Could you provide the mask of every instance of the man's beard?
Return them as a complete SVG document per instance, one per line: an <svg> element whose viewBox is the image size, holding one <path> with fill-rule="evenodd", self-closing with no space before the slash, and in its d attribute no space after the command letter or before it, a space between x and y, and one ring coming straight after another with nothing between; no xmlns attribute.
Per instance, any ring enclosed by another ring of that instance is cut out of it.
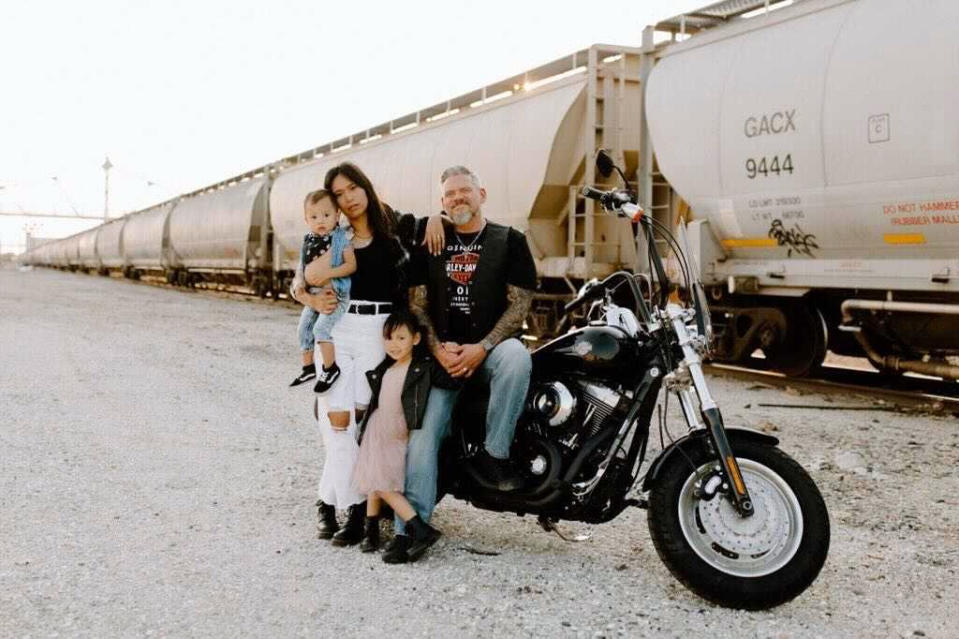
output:
<svg viewBox="0 0 959 639"><path fill-rule="evenodd" d="M471 221L474 216L473 212L467 209L468 210L452 213L451 212L450 216L456 226L461 226L466 224Z"/></svg>

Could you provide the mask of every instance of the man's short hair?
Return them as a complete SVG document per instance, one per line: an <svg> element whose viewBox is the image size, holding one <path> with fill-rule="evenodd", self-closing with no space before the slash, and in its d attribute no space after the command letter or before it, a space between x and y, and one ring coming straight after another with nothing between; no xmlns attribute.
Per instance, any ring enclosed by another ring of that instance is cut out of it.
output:
<svg viewBox="0 0 959 639"><path fill-rule="evenodd" d="M441 184L451 177L460 175L464 175L468 176L473 184L477 188L482 188L481 182L478 176L467 167L460 165L454 165L444 170L441 175L440 180Z"/></svg>

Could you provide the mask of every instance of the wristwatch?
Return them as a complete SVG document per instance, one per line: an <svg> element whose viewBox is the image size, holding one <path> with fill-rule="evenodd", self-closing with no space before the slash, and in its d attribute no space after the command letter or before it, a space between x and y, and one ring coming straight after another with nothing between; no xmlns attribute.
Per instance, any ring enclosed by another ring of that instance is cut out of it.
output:
<svg viewBox="0 0 959 639"><path fill-rule="evenodd" d="M480 343L487 355L495 346L490 340L485 339Z"/></svg>

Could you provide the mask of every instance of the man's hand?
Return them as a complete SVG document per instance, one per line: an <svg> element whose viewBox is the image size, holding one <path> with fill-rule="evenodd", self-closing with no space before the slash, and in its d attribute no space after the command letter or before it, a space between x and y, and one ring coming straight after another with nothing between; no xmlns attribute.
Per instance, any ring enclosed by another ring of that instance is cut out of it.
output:
<svg viewBox="0 0 959 639"><path fill-rule="evenodd" d="M445 235L442 221L444 217L441 213L428 217L424 239L422 244L426 246L430 254L435 256L440 254L444 248L445 240Z"/></svg>
<svg viewBox="0 0 959 639"><path fill-rule="evenodd" d="M452 342L442 342L434 349L434 355L443 368L453 377L459 377L456 373L457 369L461 367L460 346Z"/></svg>
<svg viewBox="0 0 959 639"><path fill-rule="evenodd" d="M439 356L440 362L453 378L467 378L471 377L482 364L487 354L481 344L469 344L461 345L453 343L444 343L438 350L445 352L446 362Z"/></svg>

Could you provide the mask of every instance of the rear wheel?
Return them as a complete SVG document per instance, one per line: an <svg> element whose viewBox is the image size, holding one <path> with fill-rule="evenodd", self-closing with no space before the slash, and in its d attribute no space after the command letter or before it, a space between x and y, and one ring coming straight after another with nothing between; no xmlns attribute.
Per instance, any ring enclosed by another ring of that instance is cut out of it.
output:
<svg viewBox="0 0 959 639"><path fill-rule="evenodd" d="M756 512L750 517L741 517L721 492L709 499L701 498L698 484L715 472L716 463L704 450L686 449L686 455L676 455L668 461L650 495L648 521L652 538L658 554L675 577L700 596L723 606L748 609L767 609L786 602L800 594L815 580L827 556L830 534L828 515L823 499L813 481L798 463L777 448L751 442L736 442L733 447Z"/></svg>

